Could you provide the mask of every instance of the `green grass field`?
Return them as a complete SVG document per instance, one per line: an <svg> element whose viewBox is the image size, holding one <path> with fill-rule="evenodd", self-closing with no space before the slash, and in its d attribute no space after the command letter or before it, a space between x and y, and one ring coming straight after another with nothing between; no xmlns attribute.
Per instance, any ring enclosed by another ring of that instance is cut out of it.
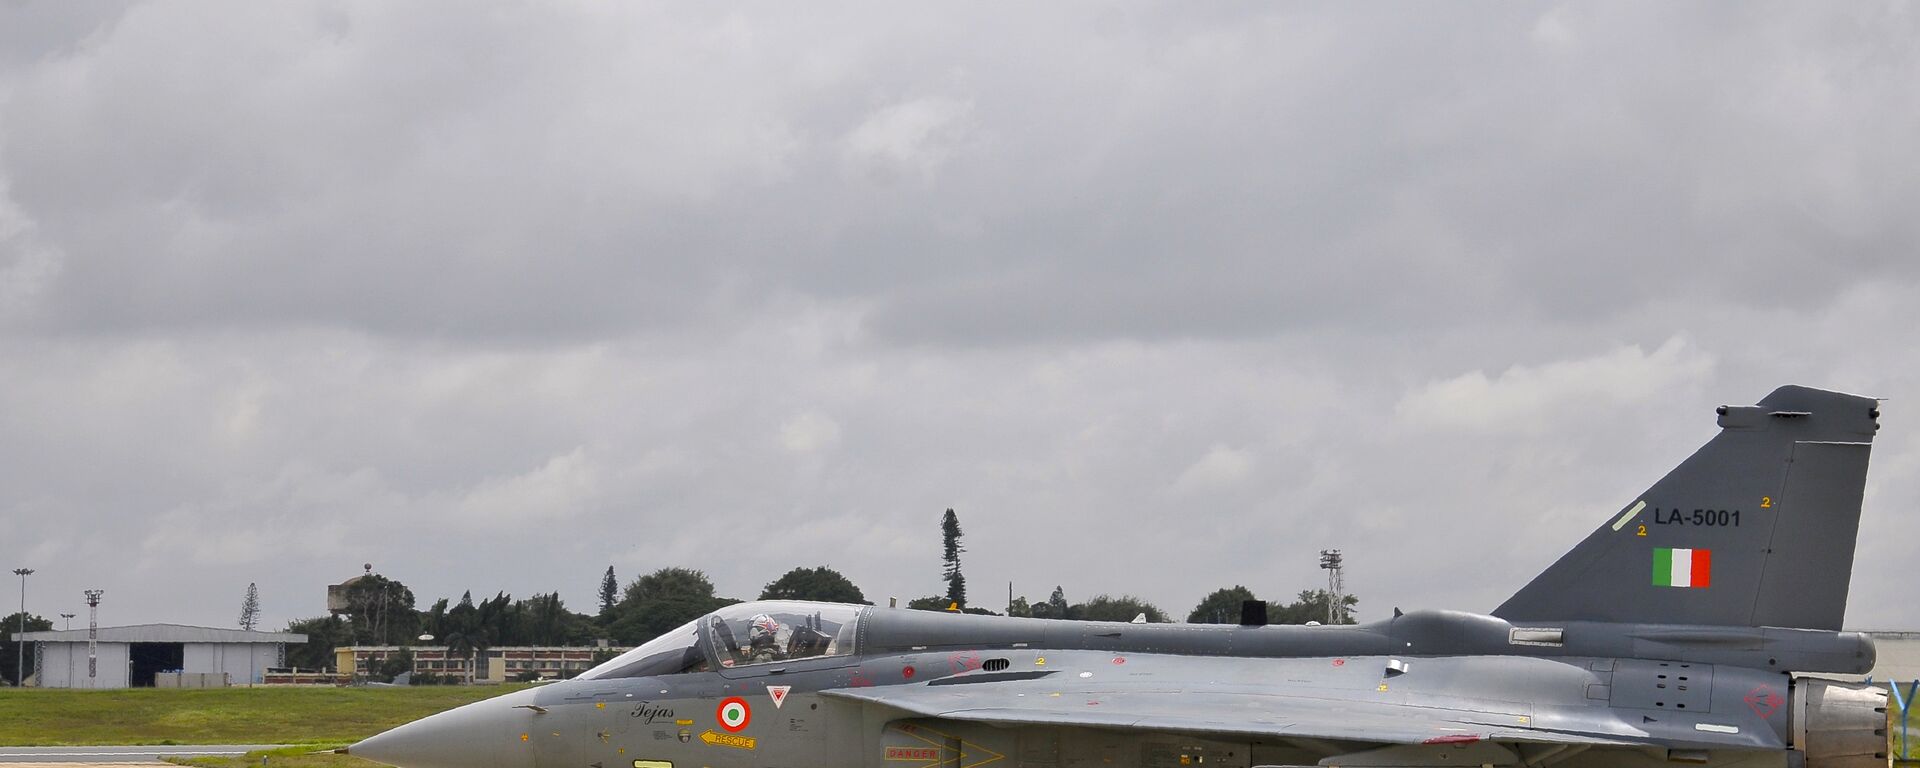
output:
<svg viewBox="0 0 1920 768"><path fill-rule="evenodd" d="M195 690L147 689L100 691L0 689L0 746L279 743L349 743L426 715L525 687L521 685L435 686L388 688L236 688Z"/></svg>
<svg viewBox="0 0 1920 768"><path fill-rule="evenodd" d="M1920 711L1914 711L1910 731L1903 735L1900 731L1902 715L1895 700L1890 698L1888 702L1889 728L1889 754L1899 768L1920 768Z"/></svg>
<svg viewBox="0 0 1920 768"><path fill-rule="evenodd" d="M333 754L330 750L343 744L327 744L249 752L242 756L214 756L183 758L165 758L165 762L192 768L375 768L381 764L348 755Z"/></svg>

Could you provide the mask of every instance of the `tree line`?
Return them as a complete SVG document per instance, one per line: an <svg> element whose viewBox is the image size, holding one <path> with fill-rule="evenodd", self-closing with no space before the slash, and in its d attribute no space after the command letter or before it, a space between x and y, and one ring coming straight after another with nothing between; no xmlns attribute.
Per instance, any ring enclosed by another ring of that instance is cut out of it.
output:
<svg viewBox="0 0 1920 768"><path fill-rule="evenodd" d="M740 599L718 595L710 579L700 570L678 567L660 568L622 585L611 565L599 577L595 613L570 611L556 591L519 599L503 592L477 600L467 591L456 602L442 597L422 610L411 588L387 576L370 573L347 584L343 613L291 621L284 631L308 635L308 642L288 648L286 664L308 670L334 666L334 648L346 646L446 646L452 654L473 659L491 648L518 646L588 646L605 639L613 649L637 645ZM1059 585L1045 600L1012 599L1002 613L970 603L961 560L963 531L954 509L940 516L942 593L908 600L907 608L1063 620L1130 621L1143 614L1148 622L1173 622L1170 614L1136 596L1100 594L1081 602L1070 602ZM764 585L757 598L871 604L862 590L838 570L824 565L794 568ZM1244 601L1257 600L1251 590L1238 585L1210 592L1185 616L1188 623L1237 623ZM1266 602L1270 624L1327 622L1329 595L1325 590L1307 590L1290 602ZM237 624L253 630L261 613L257 585L248 584ZM17 647L6 635L19 628L22 616L15 614L0 620L0 659L12 659ZM411 656L401 653L376 673L386 677L411 668ZM1343 595L1339 622L1351 624L1358 597ZM52 621L30 614L24 618L27 631L51 630ZM13 665L0 663L0 678L12 682Z"/></svg>
<svg viewBox="0 0 1920 768"><path fill-rule="evenodd" d="M331 667L334 647L353 645L446 646L454 655L473 658L491 648L513 646L585 646L603 638L616 648L640 644L740 599L718 595L704 571L679 567L662 568L638 577L622 587L613 567L609 565L598 580L598 611L592 615L569 610L556 591L518 600L503 592L476 602L469 592L453 603L443 597L424 610L416 608L414 593L401 582L373 573L348 584L345 614L293 621L286 630L310 636L306 645L289 649L288 664L305 668ZM1004 616L1073 620L1170 622L1175 619L1158 607L1136 596L1099 594L1082 602L1070 602L1058 585L1044 601L1015 598L1004 608ZM955 511L948 508L940 519L942 593L909 600L906 608L1003 615L970 603L961 561L963 531ZM836 569L822 565L793 568L764 586L757 598L871 604L862 590ZM1242 603L1257 599L1249 588L1237 585L1209 593L1185 616L1188 623L1236 623L1241 619ZM1269 623L1296 624L1328 621L1329 594L1324 590L1306 590L1290 602L1266 602ZM1349 624L1359 598L1344 595L1339 620ZM258 613L257 595L250 593L242 608L243 621ZM408 659L392 661L395 672L407 669Z"/></svg>
<svg viewBox="0 0 1920 768"><path fill-rule="evenodd" d="M1063 588L1057 585L1045 601L1031 602L1024 596L1011 599L1004 615L1033 618L1100 621L1131 621L1143 615L1148 622L1168 622L1173 620L1157 606L1135 596L1100 594L1082 603L1068 603ZM948 585L945 594L912 599L906 607L923 610L949 610L998 615L991 611L969 605L961 562L963 532L954 509L947 509L941 518L942 552L941 579ZM1327 623L1332 615L1334 623L1352 624L1358 597L1343 594L1337 616L1328 612L1332 597L1328 590L1305 590L1289 603L1265 602L1269 623L1288 624ZM1187 616L1186 623L1236 623L1241 619L1242 602L1257 600L1252 592L1242 585L1210 592Z"/></svg>
<svg viewBox="0 0 1920 768"><path fill-rule="evenodd" d="M12 634L23 630L27 632L48 631L54 629L51 621L43 617L29 613L24 615L17 611L0 619L0 668L0 680L4 680L6 685L17 685L18 681L14 679L17 667L21 666L20 645L11 639ZM30 656L25 661L29 676L32 662ZM30 655L33 651L29 646L25 652Z"/></svg>
<svg viewBox="0 0 1920 768"><path fill-rule="evenodd" d="M703 571L677 567L663 568L637 578L620 590L611 565L602 576L598 614L590 615L569 610L556 592L516 600L503 592L476 602L469 592L452 604L442 598L425 610L415 610L413 593L404 584L378 574L362 578L350 587L349 610L344 614L293 621L285 631L309 635L308 643L288 649L288 665L318 669L334 664L333 648L350 645L445 646L456 656L472 658L492 648L514 646L585 646L603 638L616 648L637 645L740 599L719 595ZM1070 602L1058 585L1046 600L1034 602L1018 596L1002 613L964 604L951 593L910 600L906 608L938 611L958 609L970 613L1062 620L1131 621L1143 614L1148 622L1165 623L1175 619L1153 604L1132 595L1098 595L1082 602ZM861 589L834 568L823 566L794 568L763 587L757 598L871 604ZM1257 599L1249 588L1238 585L1209 593L1186 616L1187 623L1238 623L1244 601ZM1270 623L1297 624L1327 621L1328 593L1324 590L1307 590L1290 603L1267 602ZM1343 623L1350 623L1359 598L1345 594ZM411 660L395 661L389 675L405 670Z"/></svg>
<svg viewBox="0 0 1920 768"><path fill-rule="evenodd" d="M291 621L285 631L308 635L308 642L288 649L287 665L303 668L324 668L334 665L333 649L345 646L446 646L452 655L473 658L493 648L519 646L587 646L605 638L613 646L634 646L721 607L741 600L719 596L709 578L701 570L667 567L636 578L621 589L611 565L600 577L598 613L588 614L570 610L556 591L518 600L504 592L476 601L469 591L456 602L441 598L425 609L417 608L414 592L403 583L381 574L369 574L347 585L343 613ZM859 589L837 571L823 567L794 569L764 587L760 599L794 599L867 603Z"/></svg>
<svg viewBox="0 0 1920 768"><path fill-rule="evenodd" d="M602 638L619 648L640 644L739 599L719 596L703 571L666 567L637 578L620 589L611 566L602 575L599 612L589 615L568 610L556 591L518 600L504 593L477 601L467 592L456 603L442 598L424 610L415 610L413 592L400 582L375 573L350 585L347 613L291 621L284 631L308 635L308 642L287 648L287 665L308 669L332 668L337 646L446 646L453 655L472 658L492 648L514 646L587 646ZM1143 613L1153 623L1173 620L1163 610L1137 597L1100 595L1072 604L1057 586L1047 600L1029 603L1026 597L1015 598L1003 615L1046 619L1128 621ZM794 568L765 586L757 598L871 604L861 589L839 572L825 565ZM1236 623L1240 618L1242 601L1255 599L1251 590L1238 585L1210 593L1185 617L1188 623ZM1304 591L1291 603L1267 603L1271 623L1302 624L1327 619L1327 591ZM21 625L18 613L0 619L6 629L0 636L0 678L12 684L15 645L8 636ZM909 601L907 608L946 611L962 594L949 593ZM411 655L398 655L375 675L387 678L411 668ZM52 621L29 613L25 620L26 631L52 630ZM257 592L243 603L242 624L258 619ZM962 611L984 614L1002 614L962 603ZM1349 616L1358 599L1348 594L1344 600Z"/></svg>

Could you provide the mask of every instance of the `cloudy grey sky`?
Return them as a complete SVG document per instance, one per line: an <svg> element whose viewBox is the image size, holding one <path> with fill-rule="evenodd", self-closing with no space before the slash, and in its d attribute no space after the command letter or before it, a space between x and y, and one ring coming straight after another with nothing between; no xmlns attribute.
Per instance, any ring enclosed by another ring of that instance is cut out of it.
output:
<svg viewBox="0 0 1920 768"><path fill-rule="evenodd" d="M31 611L79 611L82 588L107 589L103 621L232 624L246 583L259 582L269 625L323 611L323 587L372 562L422 597L553 591L589 611L599 572L696 566L741 598L795 565L832 564L878 600L938 592L938 515L960 511L975 595L1136 593L1182 616L1208 590L1241 582L1275 598L1318 584L1315 551L1344 548L1365 619L1399 606L1488 610L1714 433L1713 405L1751 403L1782 382L1890 397L1870 477L1849 625L1920 630L1908 582L1920 533L1920 352L1920 6L1908 3L922 5L284 2L134 4L0 0L0 566L32 566Z"/></svg>

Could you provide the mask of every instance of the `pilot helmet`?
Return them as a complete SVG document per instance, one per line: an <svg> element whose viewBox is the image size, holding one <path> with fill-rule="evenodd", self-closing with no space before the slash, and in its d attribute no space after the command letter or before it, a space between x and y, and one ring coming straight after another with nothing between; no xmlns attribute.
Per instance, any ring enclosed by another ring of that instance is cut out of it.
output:
<svg viewBox="0 0 1920 768"><path fill-rule="evenodd" d="M771 636L776 635L783 626L769 614L761 613L753 616L750 620L750 636L758 636L762 635Z"/></svg>

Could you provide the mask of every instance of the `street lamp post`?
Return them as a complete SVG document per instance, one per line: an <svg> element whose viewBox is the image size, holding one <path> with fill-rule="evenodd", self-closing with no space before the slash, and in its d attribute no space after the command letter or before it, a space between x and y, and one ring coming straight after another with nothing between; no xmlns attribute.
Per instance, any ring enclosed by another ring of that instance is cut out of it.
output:
<svg viewBox="0 0 1920 768"><path fill-rule="evenodd" d="M67 666L67 675L65 685L69 687L73 687L73 657L72 644L70 638L63 638L62 647L66 648ZM71 619L77 615L73 613L61 613L60 615L64 620L63 630L71 631Z"/></svg>
<svg viewBox="0 0 1920 768"><path fill-rule="evenodd" d="M20 638L17 653L16 677L14 681L16 688L24 685L24 675L25 621L26 615L25 611L26 577L35 572L32 568L16 568L12 572L21 578L19 626Z"/></svg>

